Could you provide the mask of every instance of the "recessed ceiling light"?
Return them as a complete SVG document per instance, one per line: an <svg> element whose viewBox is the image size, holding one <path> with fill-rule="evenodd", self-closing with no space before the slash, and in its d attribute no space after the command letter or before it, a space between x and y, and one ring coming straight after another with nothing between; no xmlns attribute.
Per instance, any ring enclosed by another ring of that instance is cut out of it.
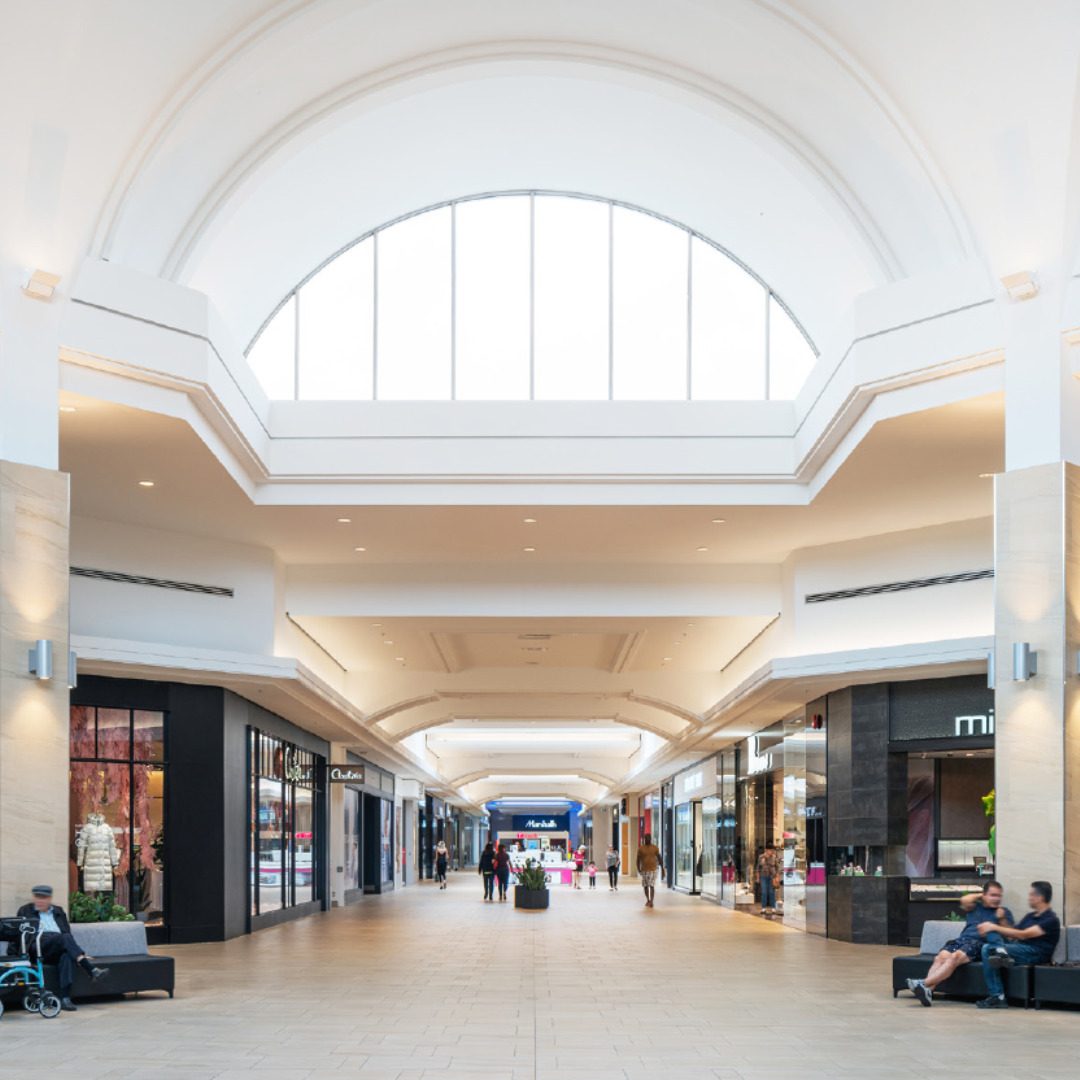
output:
<svg viewBox="0 0 1080 1080"><path fill-rule="evenodd" d="M726 522L727 519L717 518L715 519L711 519L711 523L716 524L721 524Z"/></svg>
<svg viewBox="0 0 1080 1080"><path fill-rule="evenodd" d="M664 661L666 662L671 660L673 658L671 657L664 657L663 660Z"/></svg>
<svg viewBox="0 0 1080 1080"><path fill-rule="evenodd" d="M675 641L671 643L674 646L679 646L683 643L679 641Z"/></svg>
<svg viewBox="0 0 1080 1080"><path fill-rule="evenodd" d="M59 406L59 411L66 413L74 413L76 410L76 408L72 406L65 406L61 405L63 406Z"/></svg>
<svg viewBox="0 0 1080 1080"><path fill-rule="evenodd" d="M339 523L351 523L351 518L338 518L337 521Z"/></svg>
<svg viewBox="0 0 1080 1080"><path fill-rule="evenodd" d="M529 552L535 552L537 548L533 547L525 547L522 551Z"/></svg>
<svg viewBox="0 0 1080 1080"><path fill-rule="evenodd" d="M381 627L382 624L380 623L372 623L374 624L370 624L374 627Z"/></svg>
<svg viewBox="0 0 1080 1080"><path fill-rule="evenodd" d="M366 547L354 547L354 551L357 552L366 552ZM374 624L377 625L379 624Z"/></svg>
<svg viewBox="0 0 1080 1080"><path fill-rule="evenodd" d="M154 487L154 482L152 481L145 480L139 482L139 486L148 487Z"/></svg>
<svg viewBox="0 0 1080 1080"><path fill-rule="evenodd" d="M522 520L525 523L537 523L537 519L533 518L526 518Z"/></svg>
<svg viewBox="0 0 1080 1080"><path fill-rule="evenodd" d="M709 550L707 546L702 546L695 549L699 552L706 552Z"/></svg>
<svg viewBox="0 0 1080 1080"><path fill-rule="evenodd" d="M385 640L384 639L383 644L388 646L393 644L395 643L391 640Z"/></svg>
<svg viewBox="0 0 1080 1080"><path fill-rule="evenodd" d="M694 627L695 624L693 623L686 623L687 627Z"/></svg>
<svg viewBox="0 0 1080 1080"><path fill-rule="evenodd" d="M995 474L993 473L980 473L978 478L993 478Z"/></svg>
<svg viewBox="0 0 1080 1080"><path fill-rule="evenodd" d="M398 661L404 662L405 658L400 656L395 658Z"/></svg>

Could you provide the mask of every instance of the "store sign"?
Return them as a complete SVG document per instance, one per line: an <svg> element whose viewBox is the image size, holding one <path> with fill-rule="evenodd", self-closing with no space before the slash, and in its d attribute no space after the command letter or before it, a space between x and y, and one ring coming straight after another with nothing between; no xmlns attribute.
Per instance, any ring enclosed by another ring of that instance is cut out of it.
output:
<svg viewBox="0 0 1080 1080"><path fill-rule="evenodd" d="M363 766L353 765L329 765L328 779L330 783L342 783L365 784L365 771Z"/></svg>
<svg viewBox="0 0 1080 1080"><path fill-rule="evenodd" d="M749 747L746 769L748 776L772 770L773 765L773 755L769 753L761 754L759 750L760 744L760 737L756 735L748 739Z"/></svg>
<svg viewBox="0 0 1080 1080"><path fill-rule="evenodd" d="M681 789L683 794L689 794L702 788L703 784L703 775L701 769L696 772L684 775L681 779Z"/></svg>
<svg viewBox="0 0 1080 1080"><path fill-rule="evenodd" d="M561 832L569 832L569 814L562 815L514 815L512 819L512 825L514 833Z"/></svg>
<svg viewBox="0 0 1080 1080"><path fill-rule="evenodd" d="M967 736L988 735L994 734L994 710L990 709L987 714L979 715L959 716L955 717L955 735L959 737Z"/></svg>
<svg viewBox="0 0 1080 1080"><path fill-rule="evenodd" d="M993 737L995 730L995 704L994 691L986 686L985 677L980 675L895 683L889 686L889 736L891 741L943 740Z"/></svg>

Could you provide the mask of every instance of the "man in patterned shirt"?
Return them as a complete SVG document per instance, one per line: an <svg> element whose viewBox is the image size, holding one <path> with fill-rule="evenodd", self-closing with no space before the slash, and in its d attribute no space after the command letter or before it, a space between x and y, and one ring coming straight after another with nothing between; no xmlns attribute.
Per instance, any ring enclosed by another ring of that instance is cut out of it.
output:
<svg viewBox="0 0 1080 1080"><path fill-rule="evenodd" d="M637 850L637 867L645 895L645 908L654 908L655 889L658 872L663 879L664 869L659 847L652 843L652 834L645 834L643 844Z"/></svg>

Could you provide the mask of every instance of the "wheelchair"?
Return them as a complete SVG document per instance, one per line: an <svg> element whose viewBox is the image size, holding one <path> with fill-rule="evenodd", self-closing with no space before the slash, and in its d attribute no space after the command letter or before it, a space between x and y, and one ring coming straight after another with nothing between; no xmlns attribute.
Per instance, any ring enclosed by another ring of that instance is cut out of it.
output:
<svg viewBox="0 0 1080 1080"><path fill-rule="evenodd" d="M0 922L0 939L9 943L9 954L0 957L0 1018L3 1014L5 999L17 998L21 994L22 1003L25 1009L47 1019L55 1018L62 1009L59 997L46 989L43 966L39 952L35 949L35 958L29 957L30 945L36 934L34 925L27 920L19 918L2 918Z"/></svg>

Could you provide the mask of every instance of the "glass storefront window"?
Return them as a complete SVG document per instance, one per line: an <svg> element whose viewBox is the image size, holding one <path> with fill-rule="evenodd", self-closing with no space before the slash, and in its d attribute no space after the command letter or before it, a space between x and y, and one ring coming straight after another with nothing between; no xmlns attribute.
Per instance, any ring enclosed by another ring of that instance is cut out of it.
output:
<svg viewBox="0 0 1080 1080"><path fill-rule="evenodd" d="M717 868L718 850L718 822L720 811L720 799L714 796L702 799L702 841L701 864L701 890L704 896L717 897L719 893Z"/></svg>
<svg viewBox="0 0 1080 1080"><path fill-rule="evenodd" d="M251 771L251 847L248 855L251 866L251 914L258 915L320 899L320 828L318 808L325 762L321 756L249 727L249 759Z"/></svg>
<svg viewBox="0 0 1080 1080"><path fill-rule="evenodd" d="M165 713L75 705L69 711L71 855L69 889L101 896L112 893L113 900L151 927L165 924L164 809L166 783L165 738Z"/></svg>
<svg viewBox="0 0 1080 1080"><path fill-rule="evenodd" d="M346 891L355 890L360 887L360 794L356 789L346 787L344 791L344 844L345 848L343 861L344 871L344 887Z"/></svg>
<svg viewBox="0 0 1080 1080"><path fill-rule="evenodd" d="M684 803L675 807L675 884L681 888L693 889L694 865L695 861L692 808L690 803Z"/></svg>

